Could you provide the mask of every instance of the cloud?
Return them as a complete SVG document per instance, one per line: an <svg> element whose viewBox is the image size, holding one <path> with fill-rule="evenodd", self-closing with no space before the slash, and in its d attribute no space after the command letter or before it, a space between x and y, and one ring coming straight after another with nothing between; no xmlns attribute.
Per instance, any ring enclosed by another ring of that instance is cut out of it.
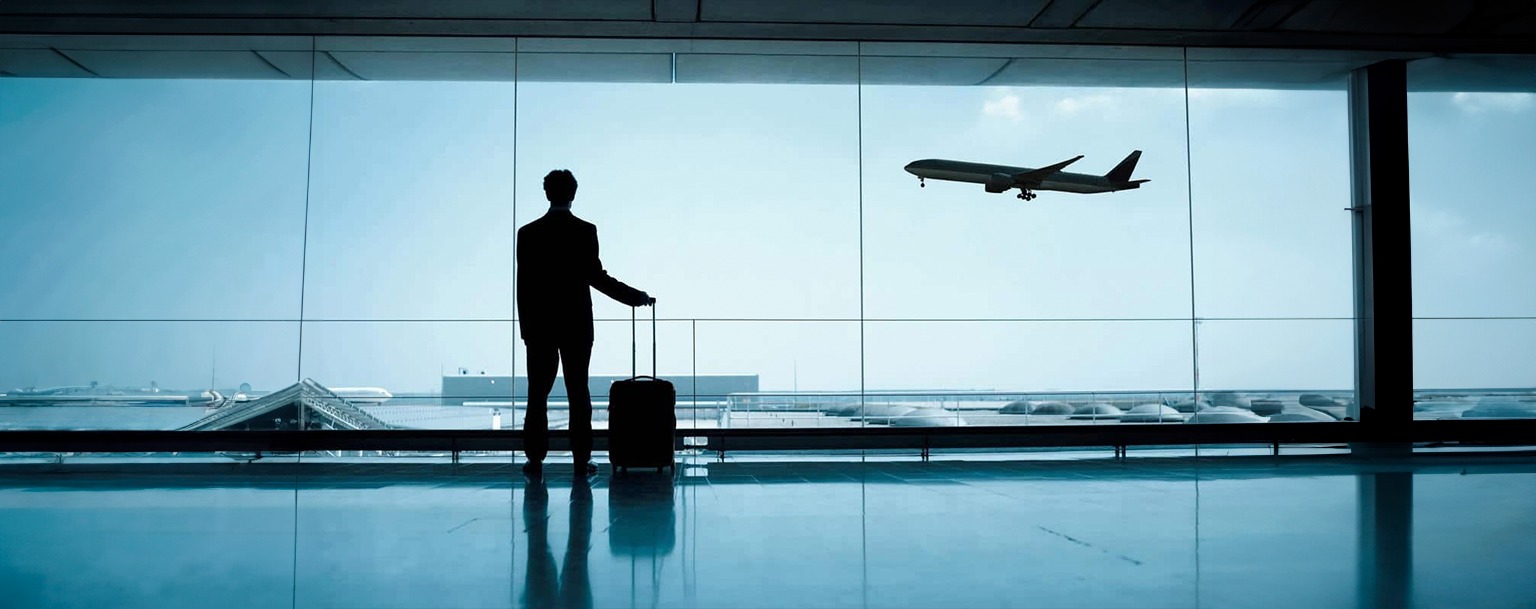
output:
<svg viewBox="0 0 1536 609"><path fill-rule="evenodd" d="M1529 93L1456 92L1452 97L1453 103L1463 111L1472 114L1479 114L1491 112L1523 112L1536 106L1536 94Z"/></svg>
<svg viewBox="0 0 1536 609"><path fill-rule="evenodd" d="M983 114L987 116L1001 118L1016 122L1022 120L1023 114L1021 109L1019 96L1012 94L1006 94L1001 97L986 100L983 104Z"/></svg>
<svg viewBox="0 0 1536 609"><path fill-rule="evenodd" d="M1115 97L1104 94L1091 94L1081 96L1067 97L1057 101L1052 108L1057 115L1071 116L1083 113L1102 114L1116 110Z"/></svg>
<svg viewBox="0 0 1536 609"><path fill-rule="evenodd" d="M1474 225L1457 213L1442 209L1425 207L1414 210L1412 224L1415 233L1419 233L1415 238L1468 251L1479 251L1493 253L1504 253L1517 249L1516 243L1503 233Z"/></svg>

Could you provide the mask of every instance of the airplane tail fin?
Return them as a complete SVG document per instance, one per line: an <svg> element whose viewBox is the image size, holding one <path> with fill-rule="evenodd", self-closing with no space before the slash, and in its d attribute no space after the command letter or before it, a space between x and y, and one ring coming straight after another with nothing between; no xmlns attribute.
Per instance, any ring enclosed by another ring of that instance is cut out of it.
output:
<svg viewBox="0 0 1536 609"><path fill-rule="evenodd" d="M1142 152L1141 150L1136 150L1131 153L1104 176L1108 181L1116 183L1121 183L1129 181Z"/></svg>

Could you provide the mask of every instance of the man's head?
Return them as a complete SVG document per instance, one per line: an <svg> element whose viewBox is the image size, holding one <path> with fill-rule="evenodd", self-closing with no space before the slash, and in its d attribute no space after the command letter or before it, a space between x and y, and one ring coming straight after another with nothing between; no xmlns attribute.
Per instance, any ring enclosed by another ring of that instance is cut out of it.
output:
<svg viewBox="0 0 1536 609"><path fill-rule="evenodd" d="M545 177L543 185L548 201L553 204L567 204L573 201L577 190L577 182L570 170L560 169L549 172Z"/></svg>

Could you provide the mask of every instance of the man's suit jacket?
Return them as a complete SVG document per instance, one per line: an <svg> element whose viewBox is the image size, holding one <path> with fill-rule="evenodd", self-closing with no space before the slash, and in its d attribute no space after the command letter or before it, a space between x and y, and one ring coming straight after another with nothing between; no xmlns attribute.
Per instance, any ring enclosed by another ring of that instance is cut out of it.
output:
<svg viewBox="0 0 1536 609"><path fill-rule="evenodd" d="M646 294L609 276L600 262L596 227L567 211L552 210L519 229L517 245L517 303L523 340L527 343L546 342L568 343L593 340L593 314L590 288L595 288L617 301L634 306L646 304Z"/></svg>

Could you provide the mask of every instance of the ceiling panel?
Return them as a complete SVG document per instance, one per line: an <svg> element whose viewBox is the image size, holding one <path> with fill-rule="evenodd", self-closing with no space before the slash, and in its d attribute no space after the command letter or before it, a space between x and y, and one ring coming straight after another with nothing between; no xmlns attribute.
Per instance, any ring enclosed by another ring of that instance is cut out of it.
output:
<svg viewBox="0 0 1536 609"><path fill-rule="evenodd" d="M862 83L873 85L926 85L967 86L983 84L1006 65L1008 59L961 57L865 57L862 61Z"/></svg>
<svg viewBox="0 0 1536 609"><path fill-rule="evenodd" d="M258 55L279 71L293 79L307 79L311 77L312 72L319 64L314 54L309 51L257 51ZM334 74L328 75L332 80L345 72L338 67L333 67ZM325 75L324 67L321 67L321 73ZM346 78L353 78L348 74Z"/></svg>
<svg viewBox="0 0 1536 609"><path fill-rule="evenodd" d="M672 40L832 40L1119 45L1179 47L1325 48L1447 52L1536 53L1536 3L1529 0L1444 0L1436 2L1407 2L1398 0L880 0L433 0L0 0L0 31L13 34L249 35L390 36L488 41L590 38Z"/></svg>
<svg viewBox="0 0 1536 609"><path fill-rule="evenodd" d="M1526 12L1519 15L1490 25L1488 31L1492 33L1513 36L1520 36L1529 39L1536 38L1536 3L1530 3Z"/></svg>
<svg viewBox="0 0 1536 609"><path fill-rule="evenodd" d="M442 37L376 36L320 36L314 38L313 48L322 51L354 51L365 52L388 51L413 52L515 52L519 41L515 38Z"/></svg>
<svg viewBox="0 0 1536 609"><path fill-rule="evenodd" d="M1501 56L1480 55L1429 57L1411 62L1408 66L1408 88L1412 91L1482 92L1519 92L1536 94L1536 56L1505 55Z"/></svg>
<svg viewBox="0 0 1536 609"><path fill-rule="evenodd" d="M47 78L65 78L88 77L92 75L56 51L45 49L0 49L0 76Z"/></svg>
<svg viewBox="0 0 1536 609"><path fill-rule="evenodd" d="M1349 71L1388 59L1414 59L1425 55L1421 54L1347 51L1277 49L1189 49L1188 54L1189 86L1205 88L1318 89L1343 89Z"/></svg>
<svg viewBox="0 0 1536 609"><path fill-rule="evenodd" d="M520 80L531 81L570 82L655 83L672 83L672 54L562 53L518 53Z"/></svg>
<svg viewBox="0 0 1536 609"><path fill-rule="evenodd" d="M332 51L327 53L340 65L362 80L419 81L512 81L517 79L517 55L512 53L410 52L358 52Z"/></svg>
<svg viewBox="0 0 1536 609"><path fill-rule="evenodd" d="M784 84L857 84L859 75L858 58L848 56L776 55L725 54L677 54L676 59L676 83L761 83Z"/></svg>
<svg viewBox="0 0 1536 609"><path fill-rule="evenodd" d="M0 48L63 49L69 50L156 51L220 51L269 50L308 51L314 45L310 36L218 36L196 35L77 35L71 36L49 35L0 35Z"/></svg>
<svg viewBox="0 0 1536 609"><path fill-rule="evenodd" d="M1067 28L1072 27L1085 15L1098 4L1101 0L1053 0L1033 19L1030 25L1034 27L1049 28Z"/></svg>
<svg viewBox="0 0 1536 609"><path fill-rule="evenodd" d="M1227 29L1236 23L1258 0L1238 0L1214 2L1207 0L1103 0L1086 13L1077 23L1077 27L1090 28L1139 29L1160 30L1216 30Z"/></svg>
<svg viewBox="0 0 1536 609"><path fill-rule="evenodd" d="M1296 31L1338 32L1389 34L1435 34L1447 32L1471 16L1474 8L1471 0L1460 0L1429 2L1406 2L1395 0L1312 0L1281 24L1280 29Z"/></svg>
<svg viewBox="0 0 1536 609"><path fill-rule="evenodd" d="M0 77L224 78L243 79L319 79L508 81L512 80L590 82L855 83L960 86L1181 86L1186 55L1191 87L1332 88L1351 69L1386 59L1422 59L1436 53L1245 48L1196 48L1075 45L659 39L505 38L121 36L0 36ZM1443 69L1434 61L1415 62L1420 90L1529 91L1536 76L1536 55L1459 55Z"/></svg>
<svg viewBox="0 0 1536 609"><path fill-rule="evenodd" d="M789 23L902 24L1000 26L1027 26L1047 4L1047 0L948 0L940 3L927 0L780 0L771 2L759 0L702 0L702 21Z"/></svg>
<svg viewBox="0 0 1536 609"><path fill-rule="evenodd" d="M692 22L698 20L700 8L700 0L654 0L653 6L656 20L666 22Z"/></svg>
<svg viewBox="0 0 1536 609"><path fill-rule="evenodd" d="M1152 60L1060 59L1016 58L1009 61L995 76L980 84L1004 86L1074 86L1097 87L1181 87L1183 83L1183 66L1181 61Z"/></svg>
<svg viewBox="0 0 1536 609"><path fill-rule="evenodd" d="M64 53L93 73L105 78L153 78L284 79L289 77L253 51L124 51L102 50L71 50Z"/></svg>
<svg viewBox="0 0 1536 609"><path fill-rule="evenodd" d="M553 20L651 20L651 0L568 0L550 1L474 0L327 0L320 2L308 0L7 0L0 3L0 14L45 15L214 16L311 17L414 18L425 19L530 19Z"/></svg>
<svg viewBox="0 0 1536 609"><path fill-rule="evenodd" d="M1137 47L1102 45L1014 44L916 43L897 43L873 42L860 44L859 48L864 56L911 56L1013 58L1094 59L1143 59L1180 60L1185 52L1180 48L1157 47Z"/></svg>
<svg viewBox="0 0 1536 609"><path fill-rule="evenodd" d="M1195 88L1297 89L1342 89L1346 88L1349 72L1360 65L1353 62L1318 62L1302 63L1280 62L1193 62L1189 63L1189 86Z"/></svg>

